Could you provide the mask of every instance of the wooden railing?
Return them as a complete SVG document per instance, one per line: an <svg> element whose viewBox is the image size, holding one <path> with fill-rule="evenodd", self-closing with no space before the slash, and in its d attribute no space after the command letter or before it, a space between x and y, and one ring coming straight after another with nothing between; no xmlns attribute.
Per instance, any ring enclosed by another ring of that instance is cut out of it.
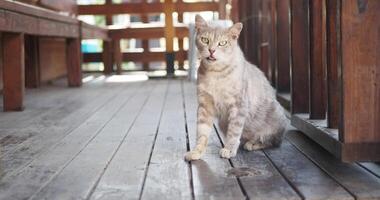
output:
<svg viewBox="0 0 380 200"><path fill-rule="evenodd" d="M380 1L374 0L280 0L239 0L239 18L244 22L245 30L242 34L241 41L242 47L249 59L263 70L277 90L279 101L291 111L291 124L343 161L380 161L380 33Z"/></svg>
<svg viewBox="0 0 380 200"><path fill-rule="evenodd" d="M106 16L107 25L113 25L112 16L118 14L129 14L140 15L142 20L143 24L139 26L132 26L124 28L111 30L110 36L114 43L110 44L105 44L103 48L112 48L114 54L113 61L116 66L117 73L122 73L122 61L138 61L143 62L143 70L149 70L149 62L156 61L166 61L168 75L174 73L174 61L177 60L179 64L179 69L183 69L184 61L187 57L187 53L183 48L183 38L188 37L188 28L182 24L173 24L173 12L177 12L179 23L183 22L183 12L190 12L210 11L219 12L219 18L225 18L226 14L226 0L221 0L218 2L198 2L188 3L178 0L175 2L172 0L166 0L163 2L154 2L148 3L143 0L139 3L134 3L114 4L109 0L103 5L79 5L78 10L79 15L102 15ZM120 39L129 39L132 38L142 39L143 52L122 53L120 49ZM166 44L165 52L149 52L148 39L157 39L159 38L165 38ZM151 13L165 13L165 23L158 25L149 24L147 15ZM101 55L98 53L84 53L84 62L100 62ZM174 37L178 38L179 51L174 51ZM112 72L112 65L110 65L111 69L104 69Z"/></svg>

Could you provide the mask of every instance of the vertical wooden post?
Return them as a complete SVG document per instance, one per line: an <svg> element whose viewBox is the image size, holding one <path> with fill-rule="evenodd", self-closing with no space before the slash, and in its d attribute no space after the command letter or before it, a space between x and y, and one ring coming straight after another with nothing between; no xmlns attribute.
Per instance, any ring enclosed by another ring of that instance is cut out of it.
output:
<svg viewBox="0 0 380 200"><path fill-rule="evenodd" d="M341 53L340 42L341 38L340 34L340 0L330 0L326 2L326 8L327 19L326 23L327 29L327 64L326 68L327 78L327 124L329 128L333 128L338 129L340 125L340 120L341 100L341 90L340 86L341 74ZM340 135L343 132L339 131Z"/></svg>
<svg viewBox="0 0 380 200"><path fill-rule="evenodd" d="M218 9L219 19L225 19L227 18L227 14L226 9L227 0L219 0L219 7Z"/></svg>
<svg viewBox="0 0 380 200"><path fill-rule="evenodd" d="M310 55L309 38L309 0L291 0L291 21L292 29L291 33L292 61L291 72L292 76L291 83L291 113L309 113L309 81L308 77L309 71L309 59Z"/></svg>
<svg viewBox="0 0 380 200"><path fill-rule="evenodd" d="M120 39L114 39L113 42L113 47L114 61L116 65L116 72L117 74L121 74L122 73L122 69L123 55L121 51L120 44Z"/></svg>
<svg viewBox="0 0 380 200"><path fill-rule="evenodd" d="M35 36L25 35L25 75L26 87L31 88L35 88L39 87L40 83L39 60L39 50L38 46L39 42L38 41L38 37Z"/></svg>
<svg viewBox="0 0 380 200"><path fill-rule="evenodd" d="M325 68L325 57L326 59L325 43L326 21L325 14L325 6L324 1L318 0L311 0L310 7L310 72L310 87L309 91L310 99L310 119L325 119L326 115L326 96L325 89L326 91Z"/></svg>
<svg viewBox="0 0 380 200"><path fill-rule="evenodd" d="M380 14L379 10L380 6L380 1L341 1L341 34L342 66L342 77L343 111L343 134L341 140L345 143L363 144L371 143L379 145L380 141L380 55ZM366 151L367 155L379 158L380 152L380 147L377 152ZM344 155L352 158L356 157L353 151L351 155Z"/></svg>
<svg viewBox="0 0 380 200"><path fill-rule="evenodd" d="M184 57L182 56L178 56L178 67L180 70L184 70ZM184 42L183 38L178 38L179 52L182 53L184 51L183 46L184 46ZM178 21L179 23L183 23L183 14L182 12L178 12ZM177 3L181 3L184 1L182 0L177 0Z"/></svg>
<svg viewBox="0 0 380 200"><path fill-rule="evenodd" d="M24 55L24 35L20 33L3 33L2 37L3 49L3 79L4 83L3 94L4 102L3 100L4 111L23 111L23 104L25 85L25 74Z"/></svg>
<svg viewBox="0 0 380 200"><path fill-rule="evenodd" d="M277 2L277 33L276 31L277 37L277 59L276 78L276 88L278 92L290 92L290 60L291 56L290 51L291 51L290 46L290 4L289 0L282 0Z"/></svg>
<svg viewBox="0 0 380 200"><path fill-rule="evenodd" d="M239 21L240 20L239 17L240 8L239 7L239 0L231 0L231 7L232 7L230 15L231 20L235 23Z"/></svg>
<svg viewBox="0 0 380 200"><path fill-rule="evenodd" d="M104 67L104 73L107 74L111 74L113 71L113 49L112 45L113 45L112 41L103 41L103 51L102 56ZM112 15L108 14L106 16L106 26L111 25L113 24ZM105 4L107 5L111 5L112 4L112 0L106 0Z"/></svg>
<svg viewBox="0 0 380 200"><path fill-rule="evenodd" d="M81 42L79 38L70 38L68 39L67 40L67 71L68 83L69 87L78 87L82 85L82 80L81 59Z"/></svg>
<svg viewBox="0 0 380 200"><path fill-rule="evenodd" d="M169 76L173 76L175 71L174 66L175 55L173 47L173 41L175 34L174 26L173 21L173 17L172 15L174 11L174 7L173 0L165 0L164 4L165 22L165 30L166 50L166 55L167 75Z"/></svg>
<svg viewBox="0 0 380 200"><path fill-rule="evenodd" d="M150 51L149 46L149 40L142 40L142 46L144 53L148 53ZM143 23L149 23L149 18L147 14L146 13L141 15L141 19ZM149 62L145 62L141 63L143 64L143 70L145 71L149 71ZM145 4L147 3L147 0L144 0L140 3Z"/></svg>

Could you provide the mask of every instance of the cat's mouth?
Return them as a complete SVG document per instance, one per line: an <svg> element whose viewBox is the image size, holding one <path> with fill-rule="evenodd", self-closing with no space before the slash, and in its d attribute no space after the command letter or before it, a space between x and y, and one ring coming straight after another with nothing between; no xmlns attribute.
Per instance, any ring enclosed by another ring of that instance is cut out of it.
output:
<svg viewBox="0 0 380 200"><path fill-rule="evenodd" d="M206 58L208 61L216 61L216 58L212 56L210 56Z"/></svg>

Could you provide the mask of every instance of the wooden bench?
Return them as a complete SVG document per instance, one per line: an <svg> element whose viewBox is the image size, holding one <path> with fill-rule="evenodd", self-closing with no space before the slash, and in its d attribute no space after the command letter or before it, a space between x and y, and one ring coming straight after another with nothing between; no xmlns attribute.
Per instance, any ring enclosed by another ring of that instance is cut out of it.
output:
<svg viewBox="0 0 380 200"><path fill-rule="evenodd" d="M25 64L32 72L38 69L36 58L28 59L29 63L25 63L25 51L30 51L36 54L38 51L34 36L38 36L61 37L66 39L67 49L67 62L68 86L81 86L80 38L79 21L72 17L59 14L53 11L23 3L6 1L0 1L0 13L1 17L0 24L0 30L2 33L3 61L3 85L4 111L18 111L23 110L23 105L25 82ZM24 43L25 37L30 37L32 42Z"/></svg>
<svg viewBox="0 0 380 200"><path fill-rule="evenodd" d="M36 1L26 1L20 2L0 1L0 13L1 17L0 24L0 31L2 34L2 43L3 53L2 57L3 75L3 97L4 111L19 111L23 110L23 104L25 85L29 87L38 87L41 78L40 76L41 70L40 62L45 60L40 54L42 49L40 45L40 38L63 38L65 43L61 49L67 49L60 53L59 57L66 56L65 60L68 83L69 87L78 87L82 85L81 57L81 40L97 38L107 41L109 40L108 33L106 29L90 25L79 21L74 17L77 5L75 1L70 0L66 1L48 0L40 0ZM112 63L109 58L112 57L108 51L104 55L105 65L112 69ZM47 53L48 57L57 55ZM65 14L57 13L65 10ZM46 52L53 46L43 50Z"/></svg>

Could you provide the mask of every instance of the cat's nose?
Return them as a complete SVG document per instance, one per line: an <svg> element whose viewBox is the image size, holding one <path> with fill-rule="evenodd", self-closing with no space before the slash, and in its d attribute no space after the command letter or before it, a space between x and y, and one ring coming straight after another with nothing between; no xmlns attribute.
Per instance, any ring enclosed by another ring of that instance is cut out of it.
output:
<svg viewBox="0 0 380 200"><path fill-rule="evenodd" d="M216 50L209 49L210 54L212 55L215 51Z"/></svg>

